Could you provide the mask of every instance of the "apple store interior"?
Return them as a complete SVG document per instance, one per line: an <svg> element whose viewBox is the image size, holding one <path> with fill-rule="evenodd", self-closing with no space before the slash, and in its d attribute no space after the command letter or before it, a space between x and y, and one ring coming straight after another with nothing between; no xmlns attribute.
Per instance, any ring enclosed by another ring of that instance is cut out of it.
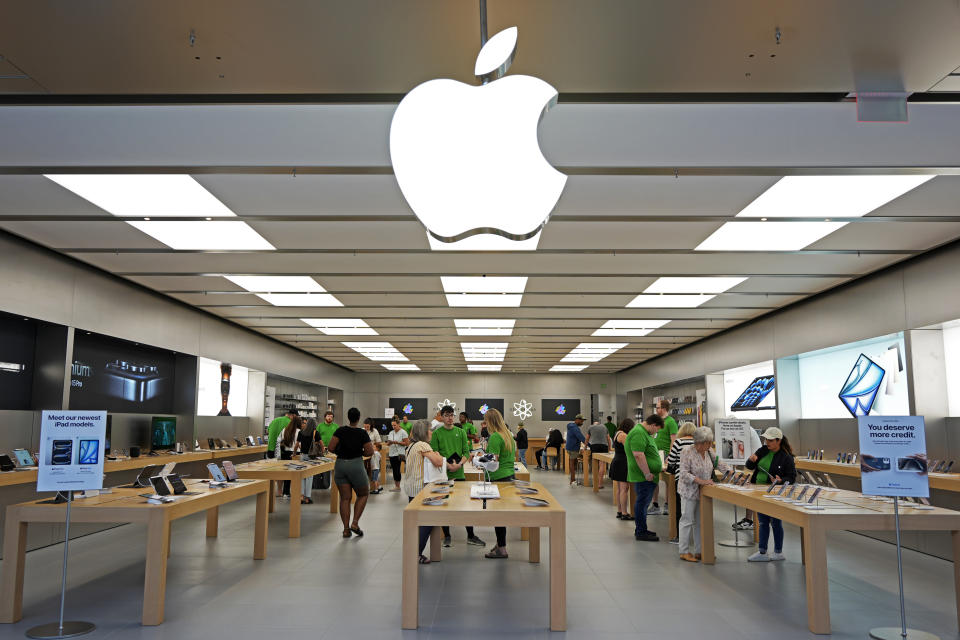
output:
<svg viewBox="0 0 960 640"><path fill-rule="evenodd" d="M954 0L687 1L615 0L206 1L61 3L5 2L0 23L0 638L357 638L663 639L957 638L960 628L960 358L960 5Z"/></svg>

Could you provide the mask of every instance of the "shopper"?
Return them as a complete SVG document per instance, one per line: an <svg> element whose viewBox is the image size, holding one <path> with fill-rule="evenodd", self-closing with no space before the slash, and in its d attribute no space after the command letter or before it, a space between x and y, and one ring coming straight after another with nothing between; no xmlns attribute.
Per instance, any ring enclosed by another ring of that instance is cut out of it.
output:
<svg viewBox="0 0 960 640"><path fill-rule="evenodd" d="M528 446L528 434L522 421L518 423L518 430L515 438L517 450L517 461L525 465L527 464L526 457Z"/></svg>
<svg viewBox="0 0 960 640"><path fill-rule="evenodd" d="M751 482L760 485L776 482L788 482L792 484L796 482L796 472L792 448L780 429L771 426L761 436L765 444L749 457L746 463L746 468L754 471ZM756 562L781 561L785 559L782 552L784 535L782 521L762 513L758 513L759 525L758 551L749 557L747 561ZM774 552L768 555L768 542L771 527L773 531L774 543Z"/></svg>
<svg viewBox="0 0 960 640"><path fill-rule="evenodd" d="M614 458L610 465L609 474L613 484L617 507L617 519L624 520L633 520L630 515L629 498L628 468L626 455L624 447L624 443L628 434L635 426L635 422L627 417L620 424L613 440Z"/></svg>
<svg viewBox="0 0 960 640"><path fill-rule="evenodd" d="M363 531L359 527L359 521L368 499L369 491L369 481L364 467L363 456L373 456L373 446L366 431L358 425L360 418L360 411L355 408L349 408L347 415L349 426L339 427L330 438L329 450L337 456L334 471L334 479L339 491L339 510L343 528L343 538L348 538L353 534L364 536ZM356 494L356 503L353 510L353 517L351 521L351 491Z"/></svg>
<svg viewBox="0 0 960 640"><path fill-rule="evenodd" d="M444 462L443 456L431 448L429 441L431 437L430 426L426 420L420 420L411 426L409 437L410 443L405 452L406 460L405 473L403 481L408 498L408 502L413 500L424 487L424 468L425 464L431 464L438 469L442 469ZM418 551L420 564L429 564L430 560L423 553L433 526L420 526L419 531L419 544Z"/></svg>
<svg viewBox="0 0 960 640"><path fill-rule="evenodd" d="M318 437L316 433L317 421L313 418L308 418L305 423L299 434L297 447L299 451L301 461L306 461L310 459L309 454L315 438ZM301 479L301 504L313 504L312 498L313 476Z"/></svg>
<svg viewBox="0 0 960 640"><path fill-rule="evenodd" d="M288 409L283 416L280 416L271 421L268 426L268 441L266 454L268 458L275 458L276 454L276 444L278 436L287 426L293 417L298 415L297 409Z"/></svg>
<svg viewBox="0 0 960 640"><path fill-rule="evenodd" d="M514 480L514 463L516 458L517 446L505 424L502 416L497 409L490 409L484 414L484 419L490 432L486 452L493 455L499 462L498 468L490 473L490 480L496 482L505 482ZM484 557L494 559L507 558L506 543L506 527L495 527L496 545Z"/></svg>
<svg viewBox="0 0 960 640"><path fill-rule="evenodd" d="M441 413L442 411L442 407L440 411L439 409L431 422L431 430L435 430L440 427L443 426L443 422Z"/></svg>
<svg viewBox="0 0 960 640"><path fill-rule="evenodd" d="M663 465L654 436L663 426L663 420L655 414L647 417L643 423L634 427L627 436L624 445L628 468L628 481L633 483L636 495L636 500L634 505L635 539L639 541L659 541L658 536L647 528L647 509L659 480L659 473Z"/></svg>
<svg viewBox="0 0 960 640"><path fill-rule="evenodd" d="M693 435L697 428L693 423L688 421L683 423L678 429L677 437L674 441L666 458L665 465L665 471L677 477L678 480L680 457L683 450L694 443ZM679 489L679 484L677 481L675 494L673 497L676 505L675 516L678 526L681 516L681 507ZM671 539L670 542L675 543L678 539Z"/></svg>
<svg viewBox="0 0 960 640"><path fill-rule="evenodd" d="M489 430L485 421L481 421L479 439L485 441L489 439Z"/></svg>
<svg viewBox="0 0 960 640"><path fill-rule="evenodd" d="M591 452L591 456L598 453L608 453L612 442L610 435L605 425L601 425L597 421L588 429L587 438L588 445ZM601 462L593 462L599 466L599 484L598 489L604 488L603 479L606 475L606 464Z"/></svg>
<svg viewBox="0 0 960 640"><path fill-rule="evenodd" d="M476 427L469 419L466 412L461 412L459 415L459 421L458 426L463 429L471 443L476 443L479 439L478 431Z"/></svg>
<svg viewBox="0 0 960 640"><path fill-rule="evenodd" d="M296 415L291 418L287 425L277 438L274 453L274 457L281 460L292 460L293 455L298 447L298 438L302 426L302 422L299 416ZM282 482L282 487L278 494L279 496L286 497L290 497L290 481L286 480Z"/></svg>
<svg viewBox="0 0 960 640"><path fill-rule="evenodd" d="M669 414L671 405L669 401L665 399L661 399L657 402L656 409L656 415L660 417L663 422L663 427L656 433L656 443L659 451L663 452L665 456L669 451L677 436L678 430L678 426L676 420ZM668 514L667 500L664 500L662 512L658 500L660 491L659 482L655 489L653 500L650 510L650 514Z"/></svg>
<svg viewBox="0 0 960 640"><path fill-rule="evenodd" d="M754 529L754 519L755 515L752 509L746 509L744 518L732 525L733 530L746 531ZM750 428L748 431L749 442L748 447L748 451L755 451L761 447L763 443L756 429Z"/></svg>
<svg viewBox="0 0 960 640"><path fill-rule="evenodd" d="M430 441L431 447L447 460L447 477L455 481L465 481L463 466L466 462L470 454L470 446L465 432L453 424L454 416L454 408L446 404L441 410L440 415L442 419L441 426L433 431ZM474 534L473 526L466 526L467 543L479 546L485 546L485 542ZM444 539L443 543L445 547L452 547L452 539L449 526L443 526Z"/></svg>
<svg viewBox="0 0 960 640"><path fill-rule="evenodd" d="M567 430L565 447L568 458L570 478L570 486L576 486L576 480L577 464L580 459L580 452L586 445L586 439L581 429L584 419L581 414L577 414L573 422L567 423Z"/></svg>
<svg viewBox="0 0 960 640"><path fill-rule="evenodd" d="M605 426L608 432L611 442L614 438L618 430L618 426L613 422L612 416L607 416Z"/></svg>
<svg viewBox="0 0 960 640"><path fill-rule="evenodd" d="M401 424L398 417L394 416L391 423L392 430L387 434L386 439L389 444L388 454L394 483L394 488L390 491L400 491L401 469L401 462L404 455L405 448L410 442L408 432L401 428Z"/></svg>
<svg viewBox="0 0 960 640"><path fill-rule="evenodd" d="M367 433L373 446L373 456L364 462L368 465L371 484L370 494L379 494L383 492L379 482L381 469L381 447L382 439L379 432L376 427L372 418L368 418L364 420L364 429Z"/></svg>
<svg viewBox="0 0 960 640"><path fill-rule="evenodd" d="M680 558L689 562L701 561L700 512L700 487L713 484L714 463L710 451L714 437L712 430L705 427L695 428L692 436L684 436L684 427L693 423L686 422L679 430L676 445L682 438L690 438L691 444L682 446L682 451L679 455L678 489L681 499L682 514L679 525L679 550ZM691 553L690 542L691 535L693 539L693 553ZM721 465L721 470L726 470L726 465Z"/></svg>
<svg viewBox="0 0 960 640"><path fill-rule="evenodd" d="M319 436L325 446L329 447L332 436L339 427L339 425L334 422L334 412L328 409L324 414L322 423L318 427Z"/></svg>

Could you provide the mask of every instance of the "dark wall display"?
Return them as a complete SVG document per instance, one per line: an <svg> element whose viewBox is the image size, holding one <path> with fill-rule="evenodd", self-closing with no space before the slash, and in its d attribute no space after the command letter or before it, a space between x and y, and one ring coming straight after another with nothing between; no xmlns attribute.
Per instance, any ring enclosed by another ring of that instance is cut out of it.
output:
<svg viewBox="0 0 960 640"><path fill-rule="evenodd" d="M541 412L540 419L545 422L554 421L571 422L577 414L581 413L580 399L574 398L561 398L559 399L541 399Z"/></svg>
<svg viewBox="0 0 960 640"><path fill-rule="evenodd" d="M21 410L30 408L35 364L34 357L36 346L37 322L5 314L0 316L0 409Z"/></svg>
<svg viewBox="0 0 960 640"><path fill-rule="evenodd" d="M114 412L139 413L174 413L175 366L176 353L87 332L77 331L75 335L71 374L70 409L103 409Z"/></svg>
<svg viewBox="0 0 960 640"><path fill-rule="evenodd" d="M477 421L482 420L483 416L488 409L497 409L503 416L504 410L504 400L501 398L466 398L465 403L465 411L471 421Z"/></svg>
<svg viewBox="0 0 960 640"><path fill-rule="evenodd" d="M431 419L433 415L427 415L428 411L427 406L427 398L413 398L402 397L398 398L389 398L389 406L394 410L395 414L401 417L405 414L409 414L412 419Z"/></svg>

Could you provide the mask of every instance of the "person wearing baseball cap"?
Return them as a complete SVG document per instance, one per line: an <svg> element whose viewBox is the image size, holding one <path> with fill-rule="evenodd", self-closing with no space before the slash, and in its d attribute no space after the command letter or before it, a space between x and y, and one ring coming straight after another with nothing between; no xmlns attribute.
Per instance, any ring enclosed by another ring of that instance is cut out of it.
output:
<svg viewBox="0 0 960 640"><path fill-rule="evenodd" d="M572 422L567 425L566 443L565 447L568 454L571 486L576 486L576 478L577 462L580 457L581 449L586 445L586 439L581 429L584 419L583 414L577 414Z"/></svg>
<svg viewBox="0 0 960 640"><path fill-rule="evenodd" d="M796 471L792 449L787 439L779 428L771 427L759 436L764 440L764 445L748 458L746 465L747 469L753 470L752 483L762 485L773 483L788 482L792 484L796 482ZM747 558L749 562L758 562L781 561L785 559L782 552L784 535L782 521L762 513L758 513L759 525L759 550ZM773 528L774 550L772 554L767 554L769 534Z"/></svg>

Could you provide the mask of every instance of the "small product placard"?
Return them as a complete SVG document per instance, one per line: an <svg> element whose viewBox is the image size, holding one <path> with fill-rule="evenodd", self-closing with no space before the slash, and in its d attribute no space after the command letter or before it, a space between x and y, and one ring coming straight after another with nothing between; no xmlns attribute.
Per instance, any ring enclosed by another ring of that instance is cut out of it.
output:
<svg viewBox="0 0 960 640"><path fill-rule="evenodd" d="M387 419L391 419L394 417L395 413L394 409L391 407L386 407L384 410L384 418Z"/></svg>
<svg viewBox="0 0 960 640"><path fill-rule="evenodd" d="M750 447L749 429L752 428L749 420L729 418L715 421L715 440L720 461L732 465L742 465L746 463L748 457L755 452L746 450Z"/></svg>
<svg viewBox="0 0 960 640"><path fill-rule="evenodd" d="M41 430L37 491L69 491L101 489L103 485L104 446L107 411L41 411Z"/></svg>
<svg viewBox="0 0 960 640"><path fill-rule="evenodd" d="M923 416L858 416L862 494L868 495L915 497L929 497L929 487L924 425Z"/></svg>

